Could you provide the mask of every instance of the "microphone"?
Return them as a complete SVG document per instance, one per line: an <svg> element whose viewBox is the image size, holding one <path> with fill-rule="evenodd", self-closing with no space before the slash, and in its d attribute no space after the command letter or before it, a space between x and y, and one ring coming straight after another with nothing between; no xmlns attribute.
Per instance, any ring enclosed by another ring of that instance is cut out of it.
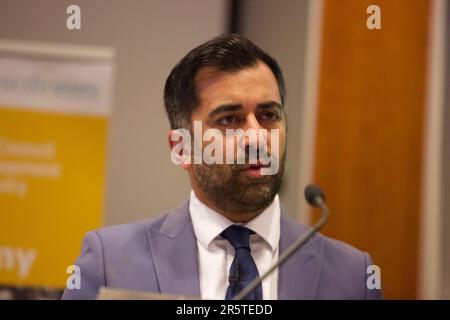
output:
<svg viewBox="0 0 450 320"><path fill-rule="evenodd" d="M325 202L325 197L323 191L317 185L308 185L305 189L304 193L307 201L311 206L320 208L321 212L320 219L304 234L292 244L280 255L278 260L260 277L255 278L252 282L235 296L232 300L242 300L258 286L262 283L264 279L270 275L274 270L280 267L283 263L306 243L308 242L310 238L314 235L324 226L328 219L329 215L329 210Z"/></svg>
<svg viewBox="0 0 450 320"><path fill-rule="evenodd" d="M320 207L325 204L325 197L323 191L318 186L314 185L308 185L305 189L304 194L305 192L305 197L308 203L312 206L316 207Z"/></svg>

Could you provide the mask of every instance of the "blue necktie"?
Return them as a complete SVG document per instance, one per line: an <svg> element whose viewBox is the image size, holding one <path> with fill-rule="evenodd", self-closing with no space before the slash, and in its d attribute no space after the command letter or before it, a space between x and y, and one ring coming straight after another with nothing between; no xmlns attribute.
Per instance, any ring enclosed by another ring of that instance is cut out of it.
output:
<svg viewBox="0 0 450 320"><path fill-rule="evenodd" d="M250 283L254 278L259 277L259 273L255 263L251 255L249 241L250 235L254 233L253 231L247 228L235 225L232 225L221 233L222 237L229 241L235 250L235 256L230 268L229 275L229 285L226 294L226 300L230 300ZM263 300L262 290L262 286L261 284L253 290L245 299L248 300Z"/></svg>

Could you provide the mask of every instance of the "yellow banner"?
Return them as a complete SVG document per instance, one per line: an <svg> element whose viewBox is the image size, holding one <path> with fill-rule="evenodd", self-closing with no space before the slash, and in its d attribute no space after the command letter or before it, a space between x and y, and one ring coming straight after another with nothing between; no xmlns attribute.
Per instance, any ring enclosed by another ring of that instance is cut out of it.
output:
<svg viewBox="0 0 450 320"><path fill-rule="evenodd" d="M16 55L9 49L2 53L0 41L0 285L13 286L64 288L68 275L65 271L79 253L82 237L88 231L98 227L102 224L105 176L106 151L109 113L111 106L112 59L79 57L63 59L59 56L53 60L51 53Z"/></svg>

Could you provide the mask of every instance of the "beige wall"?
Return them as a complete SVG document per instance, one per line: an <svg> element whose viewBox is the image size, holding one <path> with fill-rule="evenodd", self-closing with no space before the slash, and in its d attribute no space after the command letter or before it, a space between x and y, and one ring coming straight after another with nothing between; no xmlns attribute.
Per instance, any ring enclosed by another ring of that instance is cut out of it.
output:
<svg viewBox="0 0 450 320"><path fill-rule="evenodd" d="M22 0L1 0L0 5L0 38L33 40L115 47L117 52L117 61L114 109L110 125L107 177L107 187L105 223L112 224L152 216L174 206L187 197L189 189L187 176L171 163L166 134L169 127L163 106L163 84L171 69L179 59L197 44L226 31L228 20L228 0L201 0L191 1L157 0L146 1L96 0L69 1L53 0L26 1ZM65 26L67 5L76 3L81 7L82 29L78 31L68 31Z"/></svg>
<svg viewBox="0 0 450 320"><path fill-rule="evenodd" d="M440 232L442 232L443 241L442 246L442 264L441 268L442 272L442 298L450 299L450 165L449 167L450 159L450 81L450 41L447 41L446 52L446 72L444 89L446 95L444 107L445 109L445 116L444 133L442 171L443 169L443 202L442 221L443 221ZM447 1L447 10L446 19L447 23L446 30L446 39L448 39L450 35L450 1Z"/></svg>

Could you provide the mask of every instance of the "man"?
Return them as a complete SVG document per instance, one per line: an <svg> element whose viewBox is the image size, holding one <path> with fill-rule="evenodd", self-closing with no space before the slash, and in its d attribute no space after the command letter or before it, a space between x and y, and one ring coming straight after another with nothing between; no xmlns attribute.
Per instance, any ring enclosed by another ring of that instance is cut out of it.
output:
<svg viewBox="0 0 450 320"><path fill-rule="evenodd" d="M88 233L84 239L82 252L75 264L81 268L81 289L66 289L63 299L95 299L101 286L214 299L231 299L250 282L265 272L285 249L307 231L309 227L295 223L282 208L278 195L282 182L286 150L286 117L284 108L285 86L281 71L276 61L246 38L232 34L220 36L195 48L176 65L166 81L164 100L171 127L169 141L174 161L188 173L192 189L189 199L177 208L156 218L122 225L108 227ZM338 241L318 234L245 298L250 299L376 299L381 297L380 289L370 289L367 284L367 269L371 262L369 255ZM206 152L212 137L222 143L212 152ZM249 135L227 135L238 130L255 133L256 141ZM245 152L244 162L238 162L238 149ZM179 130L195 135L180 139ZM231 153L232 162L220 162ZM263 153L270 155L270 161L263 162ZM269 166L277 170L268 174ZM196 143L199 133L202 139ZM194 141L194 147L187 146Z"/></svg>

